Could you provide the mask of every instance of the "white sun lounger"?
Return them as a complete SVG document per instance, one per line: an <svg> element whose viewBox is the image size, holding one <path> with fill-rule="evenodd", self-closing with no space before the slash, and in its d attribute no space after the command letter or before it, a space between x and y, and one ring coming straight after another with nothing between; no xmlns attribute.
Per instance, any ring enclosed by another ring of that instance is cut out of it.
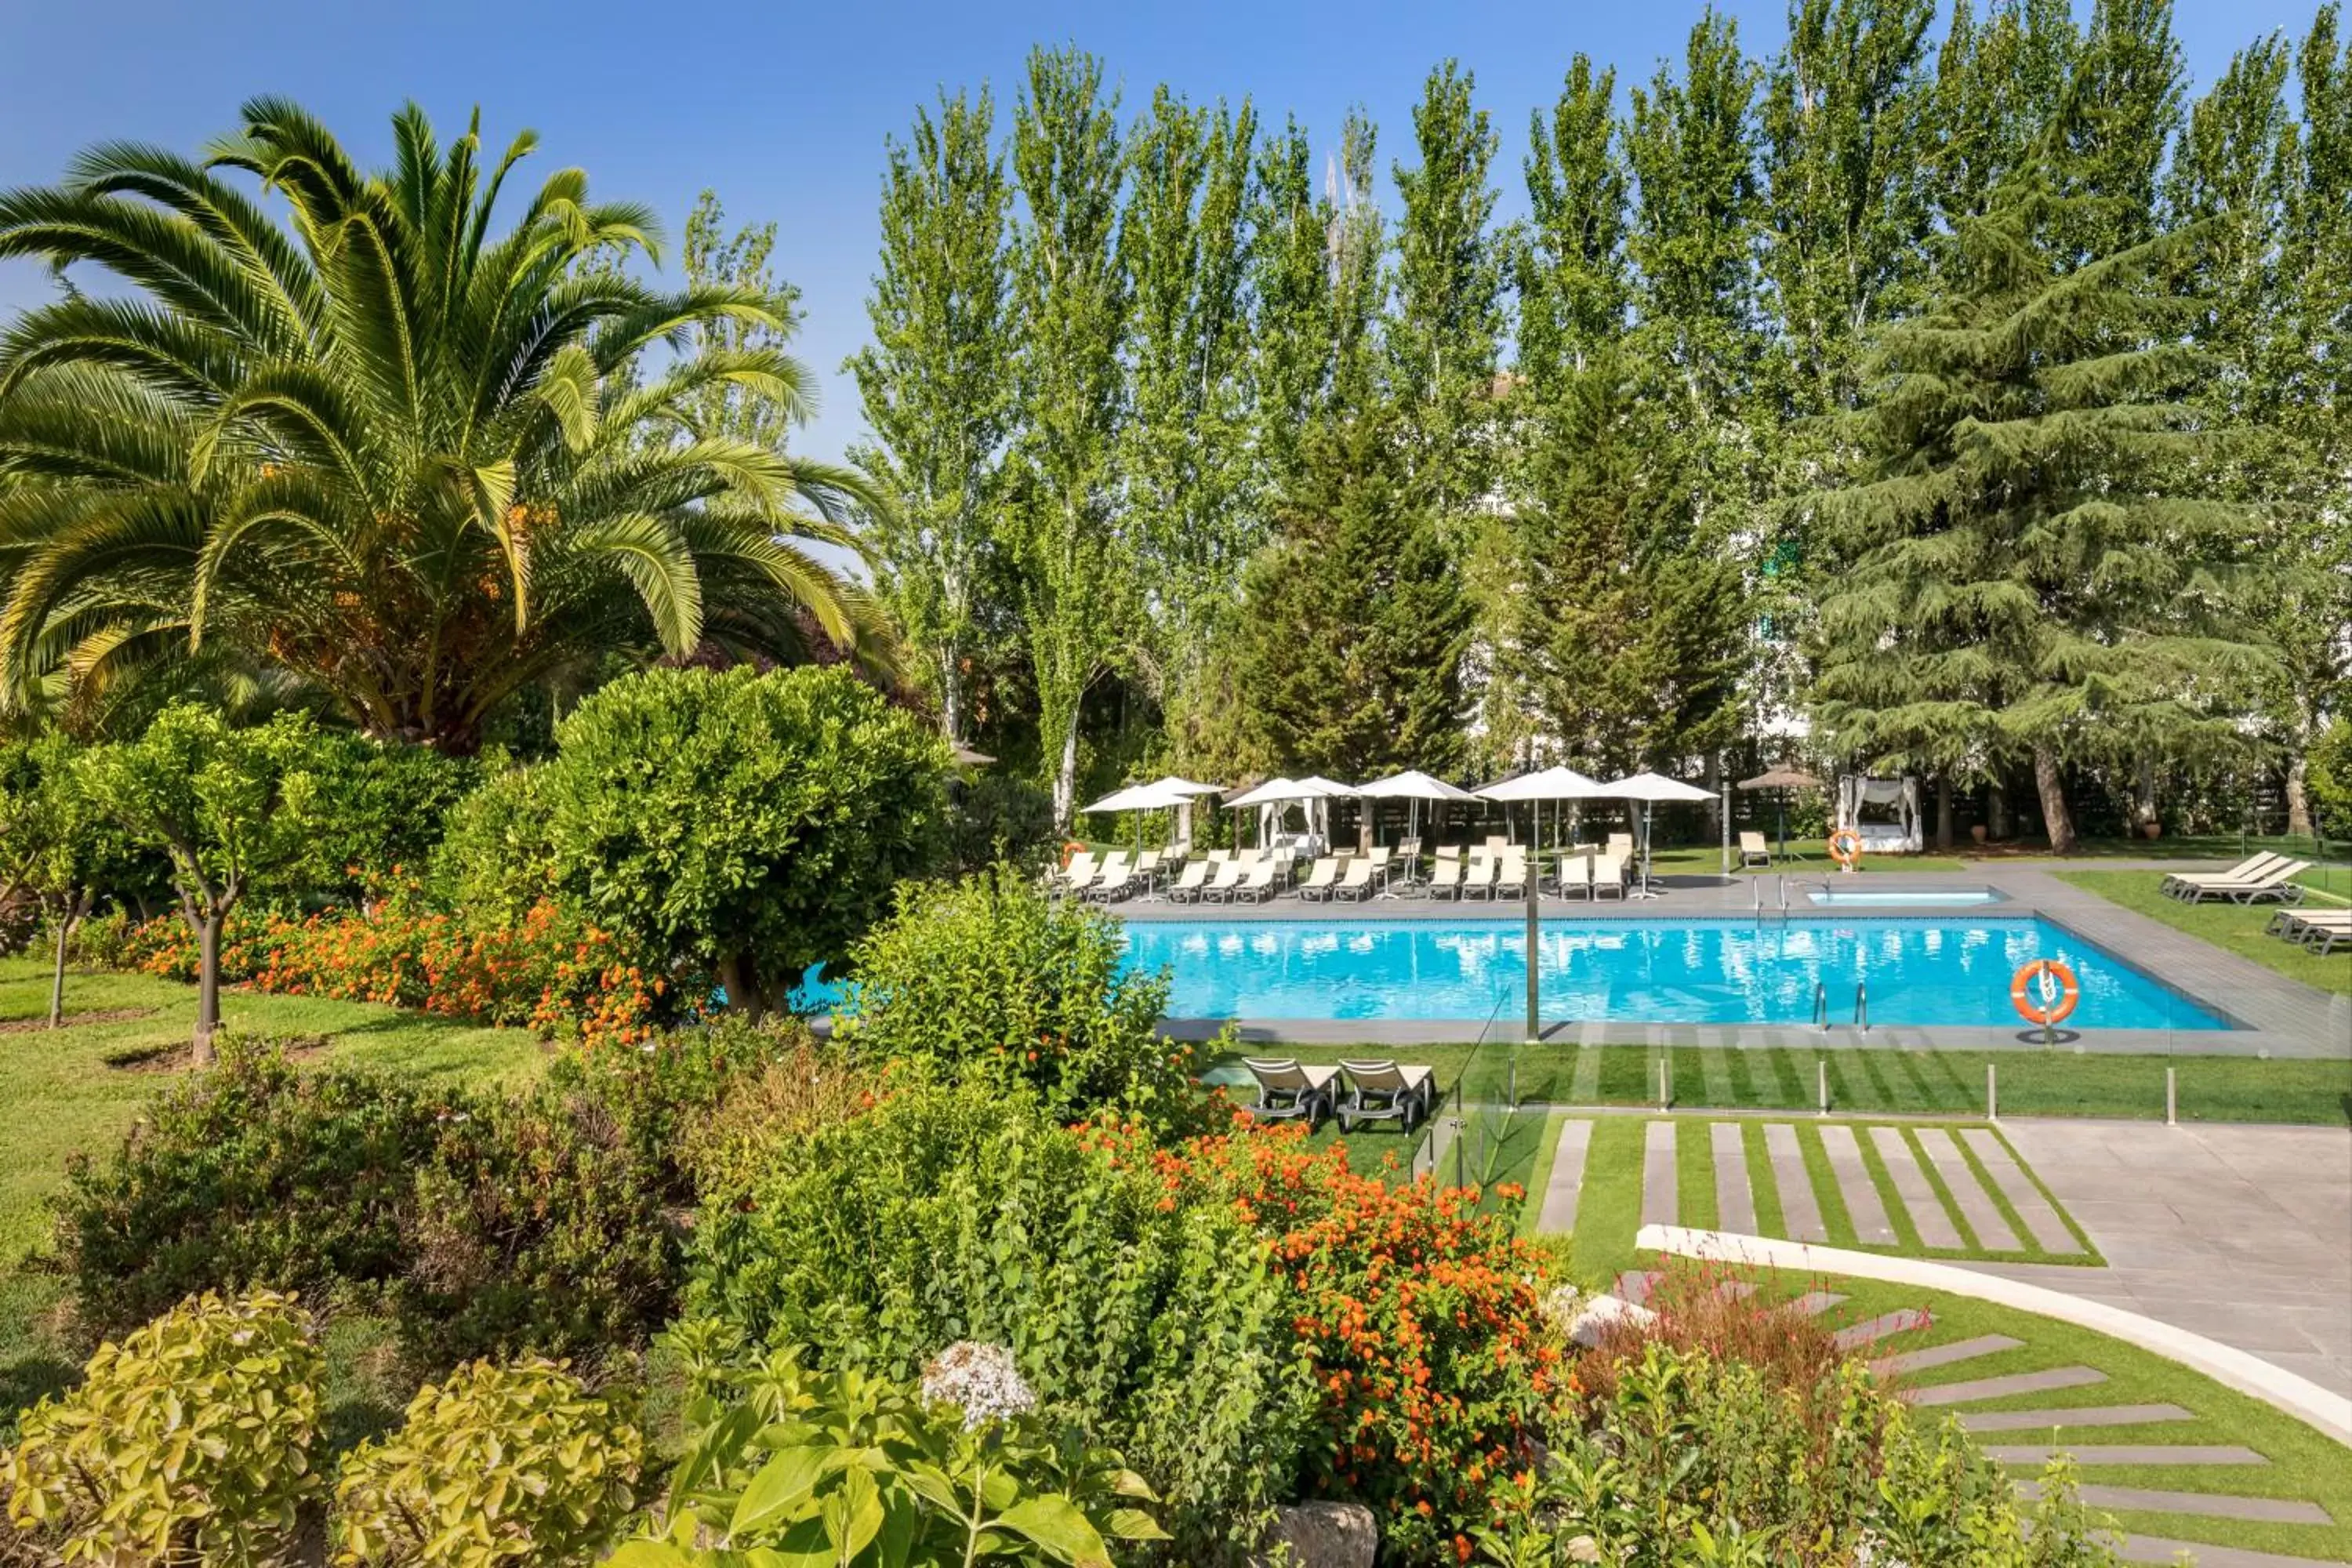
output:
<svg viewBox="0 0 2352 1568"><path fill-rule="evenodd" d="M1334 893L1339 867L1336 857L1321 857L1315 861L1307 876L1297 889L1303 899L1320 901L1329 900Z"/></svg>
<svg viewBox="0 0 2352 1568"><path fill-rule="evenodd" d="M1200 900L1213 868L1213 861L1202 859L1188 862L1179 879L1168 894L1171 900L1178 902L1195 902Z"/></svg>
<svg viewBox="0 0 2352 1568"><path fill-rule="evenodd" d="M1625 896L1625 871L1622 858L1613 853L1606 853L1595 857L1591 862L1591 895L1596 900L1605 892L1622 900Z"/></svg>
<svg viewBox="0 0 2352 1568"><path fill-rule="evenodd" d="M2287 858L2266 850L2252 856L2235 866L2220 872L2176 872L2166 875L2159 883L2159 890L2178 898L2191 887L2238 884L2256 879L2273 866Z"/></svg>
<svg viewBox="0 0 2352 1568"><path fill-rule="evenodd" d="M1358 856L1349 859L1345 875L1336 890L1336 897L1352 901L1360 901L1370 898L1372 890L1371 879L1374 868L1374 862L1369 857Z"/></svg>
<svg viewBox="0 0 2352 1568"><path fill-rule="evenodd" d="M2275 863L2255 877L2233 883L2198 883L2189 886L2181 896L2187 902L2203 902L2208 897L2226 899L2242 904L2272 900L2285 902L2300 901L2305 890L2293 879L2310 868L2310 861L2285 860Z"/></svg>

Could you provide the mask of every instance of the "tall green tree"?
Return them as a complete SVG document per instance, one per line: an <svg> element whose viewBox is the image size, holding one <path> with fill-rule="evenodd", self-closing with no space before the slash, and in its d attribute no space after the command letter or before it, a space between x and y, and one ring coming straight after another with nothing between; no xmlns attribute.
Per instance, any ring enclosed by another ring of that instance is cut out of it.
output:
<svg viewBox="0 0 2352 1568"><path fill-rule="evenodd" d="M1076 50L1033 51L1013 126L1013 167L1022 203L1012 241L1018 426L1004 537L1013 562L1056 826L1066 830L1074 816L1080 708L1096 682L1123 661L1131 647L1138 609L1139 551L1118 496L1117 453L1128 393L1123 356L1129 301L1117 239L1127 165L1117 121L1117 94L1104 89L1101 61Z"/></svg>
<svg viewBox="0 0 2352 1568"><path fill-rule="evenodd" d="M2016 181L1987 216L1963 224L1949 294L1921 318L1887 330L1871 397L1854 420L1869 465L1864 483L1809 498L1836 554L1835 583L1822 605L1816 710L1832 747L1871 764L1945 772L2031 759L2052 847L2065 854L2076 842L2064 772L2070 763L2126 762L2153 749L2179 752L2234 744L2234 712L2276 668L2252 619L2261 575L2242 557L2254 530L2244 510L2212 498L2213 469L2227 443L2172 396L2199 372L2198 356L2179 339L2185 302L2162 287L2162 239L2082 265L2063 254L2075 203L2038 181Z"/></svg>
<svg viewBox="0 0 2352 1568"><path fill-rule="evenodd" d="M873 437L850 454L885 499L865 534L877 558L880 589L939 697L943 728L951 742L962 740L969 724L967 662L1007 629L996 610L997 535L1004 446L1012 425L1013 376L1005 230L1010 195L1002 153L994 144L993 104L985 88L976 96L942 94L936 114L920 109L908 140L887 142L881 212L882 252L867 308L875 341L849 360Z"/></svg>
<svg viewBox="0 0 2352 1568"><path fill-rule="evenodd" d="M707 286L667 293L579 262L600 246L655 254L652 216L636 205L593 203L581 171L552 174L507 230L496 228L498 195L537 140L526 133L485 169L478 129L445 147L413 106L394 118L395 166L363 172L322 125L289 100L261 98L246 105L244 128L199 162L160 148L114 142L86 153L62 185L0 194L0 255L104 268L131 286L126 295L68 297L20 316L0 348L0 703L17 707L52 669L100 687L216 640L304 679L369 733L470 750L492 712L520 689L616 652L651 659L703 646L789 660L804 655L803 610L829 638L887 663L889 643L864 590L803 546L855 544L843 522L856 477L698 426L702 399L721 386L799 412L807 375L773 347L689 346L640 386L631 370L647 346L725 322L782 331L789 307L750 287ZM292 205L291 234L223 171L247 174Z"/></svg>
<svg viewBox="0 0 2352 1568"><path fill-rule="evenodd" d="M1625 247L1630 177L1617 136L1614 69L1599 69L1580 52L1573 58L1549 118L1540 110L1530 113L1529 151L1523 166L1530 207L1530 220L1512 248L1512 275L1519 303L1517 367L1541 401L1585 370L1597 354L1615 352L1627 331L1632 283Z"/></svg>
<svg viewBox="0 0 2352 1568"><path fill-rule="evenodd" d="M1192 107L1162 87L1129 138L1132 181L1119 235L1129 292L1130 416L1123 428L1119 465L1125 506L1148 570L1150 670L1165 703L1181 702L1234 608L1241 569L1263 538L1262 510L1253 489L1247 447L1249 420L1244 369L1249 353L1247 214L1251 205L1256 117L1245 102L1239 111Z"/></svg>
<svg viewBox="0 0 2352 1568"><path fill-rule="evenodd" d="M2085 199L2064 208L2065 243L2074 259L2115 254L2150 237L2159 228L2158 180L2182 119L2185 64L2171 26L2173 0L2097 0L2073 65L2056 138L2066 192Z"/></svg>
<svg viewBox="0 0 2352 1568"><path fill-rule="evenodd" d="M2060 115L2080 40L2068 0L1992 0L1980 18L1970 0L1955 0L1950 25L1937 60L1930 185L1943 236L1952 236L1968 218L1984 216L2003 184L2041 155L2037 150Z"/></svg>
<svg viewBox="0 0 2352 1568"><path fill-rule="evenodd" d="M698 348L734 353L782 352L802 322L799 288L777 279L772 267L778 226L773 220L729 229L724 206L714 190L705 189L688 214L679 258L687 284L690 289L740 289L768 300L778 320L774 323L724 317L697 324L691 342ZM766 450L782 452L795 421L806 411L806 394L793 401L766 396L736 383L721 381L701 387L691 403L695 433L733 437Z"/></svg>
<svg viewBox="0 0 2352 1568"><path fill-rule="evenodd" d="M1391 312L1383 322L1382 340L1389 395L1395 402L1413 482L1426 491L1451 538L1465 538L1474 509L1486 497L1495 479L1495 381L1503 331L1503 247L1491 224L1496 196L1489 174L1498 141L1485 111L1474 107L1475 77L1450 59L1431 72L1412 116L1418 164L1392 169L1402 208L1396 232Z"/></svg>
<svg viewBox="0 0 2352 1568"><path fill-rule="evenodd" d="M1276 542L1254 562L1245 580L1246 614L1237 638L1238 694L1265 755L1280 767L1364 778L1406 766L1456 773L1466 757L1461 661L1470 637L1472 610L1440 533L1435 510L1410 475L1394 411L1378 402L1358 414L1331 416L1308 433L1298 483L1278 504Z"/></svg>

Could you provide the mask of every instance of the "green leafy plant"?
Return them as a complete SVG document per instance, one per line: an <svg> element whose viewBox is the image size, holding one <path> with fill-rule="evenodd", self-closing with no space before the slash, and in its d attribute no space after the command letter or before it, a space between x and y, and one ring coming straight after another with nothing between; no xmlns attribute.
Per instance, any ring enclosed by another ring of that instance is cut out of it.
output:
<svg viewBox="0 0 2352 1568"><path fill-rule="evenodd" d="M751 1559L849 1568L968 1564L980 1557L1013 1563L1108 1568L1110 1541L1164 1541L1168 1537L1143 1505L1157 1501L1149 1486L1111 1451L1088 1446L1077 1429L1011 1407L1028 1393L1000 1370L984 1382L991 1405L954 1403L959 1380L936 1369L920 1390L858 1371L813 1372L793 1352L757 1357L741 1372L710 1353L726 1337L706 1331L684 1343L698 1388L688 1415L696 1430L671 1481L668 1539L632 1542L613 1559L622 1568L679 1568ZM716 1536L720 1551L696 1550L699 1535Z"/></svg>
<svg viewBox="0 0 2352 1568"><path fill-rule="evenodd" d="M257 1286L321 1295L347 1284L378 1285L398 1273L405 1257L399 1219L413 1190L413 1170L432 1150L439 1106L408 1081L363 1071L302 1072L277 1042L224 1036L219 1066L167 1089L109 1161L77 1157L58 1204L59 1251L88 1322L110 1333L141 1323L193 1292Z"/></svg>
<svg viewBox="0 0 2352 1568"><path fill-rule="evenodd" d="M929 869L939 854L947 752L938 735L841 667L759 672L741 666L726 671L661 669L623 678L589 697L558 728L559 752L537 782L559 884L582 912L664 958L712 965L731 1005L756 1014L782 1006L809 967L845 957L853 941L884 912L897 883Z"/></svg>
<svg viewBox="0 0 2352 1568"><path fill-rule="evenodd" d="M346 1568L485 1568L510 1562L553 1568L590 1563L621 1532L636 1503L635 1487L644 1458L640 1432L611 1399L594 1396L562 1363L531 1358L512 1365L472 1363L415 1395L397 1433L353 1450L343 1461L336 1491L335 1563Z"/></svg>
<svg viewBox="0 0 2352 1568"><path fill-rule="evenodd" d="M22 1419L18 1446L0 1459L0 1486L18 1527L62 1537L62 1555L68 1563L249 1563L267 1560L290 1542L304 1510L321 1490L309 1454L318 1432L318 1388L324 1368L308 1321L291 1297L262 1292L234 1301L206 1293L95 1353L80 1386L60 1399L46 1399Z"/></svg>
<svg viewBox="0 0 2352 1568"><path fill-rule="evenodd" d="M783 1144L753 1180L708 1194L694 1232L690 1312L772 1352L804 1345L824 1367L864 1366L881 1377L910 1381L940 1345L969 1338L1005 1345L1050 1419L1066 1421L1121 1453L1168 1502L1164 1521L1190 1562L1213 1562L1270 1507L1291 1495L1313 1396L1298 1358L1289 1303L1259 1237L1231 1202L1174 1203L1154 1170L1148 1143L1131 1158L1095 1136L1062 1126L1019 1090L916 1085L883 1099L871 1111Z"/></svg>
<svg viewBox="0 0 2352 1568"><path fill-rule="evenodd" d="M914 1062L949 1079L1027 1085L1061 1118L1137 1117L1163 1126L1192 1113L1202 1099L1192 1075L1196 1047L1163 1039L1157 1031L1171 993L1166 973L1128 973L1119 922L1073 902L1054 903L1007 865L950 885L902 888L894 914L859 942L852 957L856 984L836 1027L836 1038L853 1052L880 1059Z"/></svg>

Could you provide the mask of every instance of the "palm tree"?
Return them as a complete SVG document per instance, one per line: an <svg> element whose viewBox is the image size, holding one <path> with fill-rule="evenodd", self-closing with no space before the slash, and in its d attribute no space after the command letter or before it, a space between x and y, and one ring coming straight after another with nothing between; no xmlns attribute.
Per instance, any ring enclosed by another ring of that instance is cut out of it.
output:
<svg viewBox="0 0 2352 1568"><path fill-rule="evenodd" d="M789 302L728 284L656 291L610 261L659 249L651 215L635 204L591 204L582 171L551 174L511 229L493 233L493 206L536 137L521 135L485 177L477 124L445 152L414 105L396 115L394 167L363 174L325 128L289 100L259 98L201 163L151 146L105 143L80 157L61 186L0 193L0 255L105 267L133 287L124 297L68 296L21 316L0 338L0 710L22 708L57 677L96 688L224 646L308 681L368 732L468 750L492 710L519 689L604 654L804 658L814 633L886 666L891 645L871 598L807 547L857 548L845 520L865 493L855 475L704 425L722 388L806 417L808 374L781 351L731 344L727 327L789 329ZM249 174L292 209L282 227L230 173Z"/></svg>

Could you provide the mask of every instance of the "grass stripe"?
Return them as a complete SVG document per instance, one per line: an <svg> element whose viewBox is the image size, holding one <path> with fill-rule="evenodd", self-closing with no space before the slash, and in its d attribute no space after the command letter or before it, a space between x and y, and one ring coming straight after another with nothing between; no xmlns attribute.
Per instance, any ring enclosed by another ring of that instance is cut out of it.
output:
<svg viewBox="0 0 2352 1568"><path fill-rule="evenodd" d="M1780 1197L1764 1135L1764 1123L1750 1120L1742 1126L1743 1152L1748 1170L1759 1235L1786 1238L1787 1233L1785 1214Z"/></svg>
<svg viewBox="0 0 2352 1568"><path fill-rule="evenodd" d="M1678 1122L1676 1147L1677 1207L1679 1223L1686 1226L1711 1230L1718 1226L1719 1215L1711 1135L1712 1122L1702 1119L1683 1119Z"/></svg>
<svg viewBox="0 0 2352 1568"><path fill-rule="evenodd" d="M1916 1129L1906 1126L1899 1129L1911 1154L1967 1248L1973 1252L1983 1252L1983 1246L1955 1199L1937 1163L1927 1157Z"/></svg>

